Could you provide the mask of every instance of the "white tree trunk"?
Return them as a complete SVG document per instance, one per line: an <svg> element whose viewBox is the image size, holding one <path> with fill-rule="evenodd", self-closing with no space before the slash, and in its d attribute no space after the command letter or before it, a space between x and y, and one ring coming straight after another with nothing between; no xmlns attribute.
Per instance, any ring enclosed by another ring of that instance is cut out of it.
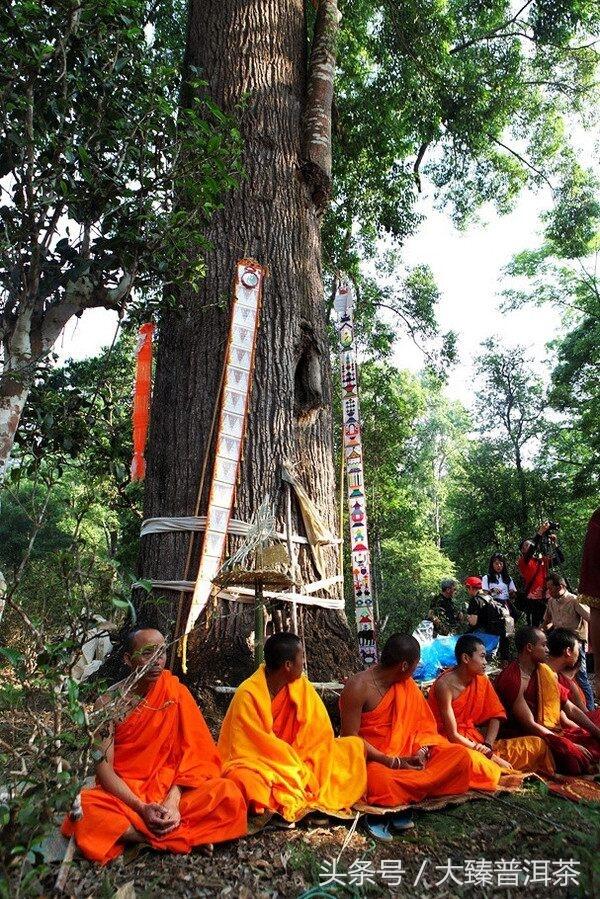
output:
<svg viewBox="0 0 600 899"><path fill-rule="evenodd" d="M0 484L4 476L18 426L29 392L35 372L35 367L32 362L31 334L32 312L28 307L20 312L10 335L5 336L3 348L3 369L0 375Z"/></svg>
<svg viewBox="0 0 600 899"><path fill-rule="evenodd" d="M94 283L87 277L81 278L67 289L60 301L49 305L43 314L36 317L28 304L23 305L14 323L0 321L2 338L3 366L0 376L0 484L5 473L19 423L38 365L50 352L68 322L73 316L80 315L85 309L101 307L121 311L133 285L134 275L125 271L116 285L109 288Z"/></svg>

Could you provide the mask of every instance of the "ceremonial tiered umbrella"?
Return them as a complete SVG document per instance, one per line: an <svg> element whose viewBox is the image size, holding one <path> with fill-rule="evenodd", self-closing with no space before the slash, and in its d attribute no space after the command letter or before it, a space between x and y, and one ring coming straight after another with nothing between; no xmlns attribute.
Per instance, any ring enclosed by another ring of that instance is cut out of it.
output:
<svg viewBox="0 0 600 899"><path fill-rule="evenodd" d="M286 548L280 543L275 531L274 518L267 501L263 501L252 520L248 534L243 544L223 565L213 581L214 585L221 588L253 587L255 596L255 661L257 666L264 660L264 589L286 590L296 585L289 572L290 560Z"/></svg>

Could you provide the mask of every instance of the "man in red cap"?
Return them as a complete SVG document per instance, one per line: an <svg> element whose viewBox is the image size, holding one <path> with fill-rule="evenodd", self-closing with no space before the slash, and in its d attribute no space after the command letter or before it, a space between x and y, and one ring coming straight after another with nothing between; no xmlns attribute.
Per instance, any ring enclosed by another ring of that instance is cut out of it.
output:
<svg viewBox="0 0 600 899"><path fill-rule="evenodd" d="M508 638L514 634L514 622L505 604L498 601L482 592L482 579L476 576L466 577L464 584L469 594L469 602L467 610L467 620L471 630L481 632L499 637L500 641L499 656L504 659L508 658Z"/></svg>

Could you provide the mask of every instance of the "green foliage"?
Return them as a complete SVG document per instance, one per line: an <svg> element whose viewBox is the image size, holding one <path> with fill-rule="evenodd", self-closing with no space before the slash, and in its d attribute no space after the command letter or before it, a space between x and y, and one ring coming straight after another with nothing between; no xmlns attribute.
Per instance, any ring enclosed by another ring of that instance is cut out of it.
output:
<svg viewBox="0 0 600 899"><path fill-rule="evenodd" d="M451 460L446 480L447 524L441 546L455 562L461 575L486 573L491 553L500 551L506 554L514 576L521 540L533 534L540 522L549 519L560 522L559 540L565 556L564 571L574 588L577 583L583 543L588 519L597 502L592 494L584 496L577 490L577 467L565 463L569 448L583 450L581 435L553 420L539 379L524 359L522 351L497 351L490 355L490 369L486 370L485 360L480 363L480 377L483 381L478 397L478 431Z"/></svg>
<svg viewBox="0 0 600 899"><path fill-rule="evenodd" d="M339 36L334 159L334 200L326 226L327 265L356 272L358 259L375 250L376 237L386 234L401 243L419 221L415 205L422 163L442 202L452 204L457 222L468 220L482 203L492 201L505 211L525 183L540 183L558 163L564 139L563 116L592 107L597 88L595 73L598 58L594 46L581 47L597 32L600 14L595 2L565 2L558 5L539 0L516 11L508 0L479 3L456 0L452 3L381 0L356 0L341 3L342 18Z"/></svg>
<svg viewBox="0 0 600 899"><path fill-rule="evenodd" d="M30 394L17 437L14 462L1 494L2 512L0 519L0 570L14 577L27 554L27 563L20 574L16 598L50 635L62 627L66 608L76 615L84 608L92 608L110 618L114 616L116 603L120 615L130 612L130 581L126 572L136 570L142 497L139 484L129 484L129 466L131 458L131 394L134 366L134 337L125 333L113 348L92 359L43 369ZM23 635L23 623L8 612L3 623L6 638L15 646ZM27 548L35 532L35 539L28 555Z"/></svg>
<svg viewBox="0 0 600 899"><path fill-rule="evenodd" d="M129 469L132 454L131 401L135 364L135 339L132 333L123 333L112 349L103 350L97 357L76 362L68 362L59 368L45 367L32 388L16 438L17 463L11 472L12 484L16 486L25 475L33 479L39 469L54 471L58 477L64 479L64 508L68 509L70 499L82 508L96 509L99 516L100 544L109 557L132 571L136 564L142 493L140 484L130 484Z"/></svg>
<svg viewBox="0 0 600 899"><path fill-rule="evenodd" d="M56 826L68 811L85 778L89 773L90 754L97 739L87 711L97 687L80 683L70 676L69 669L78 658L85 628L96 624L91 615L73 614L73 609L63 608L63 635L54 638L42 630L26 633L21 640L21 652L4 651L2 683L0 687L0 737L4 753L0 758L2 765L2 799L0 803L0 869L4 873L2 895L37 895L50 869L44 858L44 841L56 832Z"/></svg>
<svg viewBox="0 0 600 899"><path fill-rule="evenodd" d="M341 0L333 126L333 199L323 221L323 254L326 274L345 270L360 287L364 337L380 353L397 328L408 332L440 374L454 358L454 335L438 336L431 298L436 286L421 279L425 271L411 273L403 280L397 250L421 221L418 205L423 173L440 206L451 213L459 226L472 221L480 207L493 202L501 213L511 209L521 188L543 186L572 163L567 120L575 115L588 117L598 95L597 70L598 54L593 42L600 19L599 5L591 0L567 0L559 4L536 0L516 9L508 0L486 2L422 0ZM366 275L365 260L377 258L377 276ZM419 295L415 304L407 293L412 286Z"/></svg>
<svg viewBox="0 0 600 899"><path fill-rule="evenodd" d="M508 277L525 279L525 287L505 289L507 305L513 308L531 304L542 307L548 303L560 310L563 318L564 334L552 344L556 355L548 400L557 415L552 425L549 452L556 466L567 472L572 495L589 504L597 493L600 455L600 417L598 372L600 337L600 287L597 274L600 239L600 183L594 171L582 169L577 163L571 163L565 172L563 181L555 196L555 203L546 216L545 240L540 248L520 252L507 269Z"/></svg>
<svg viewBox="0 0 600 899"><path fill-rule="evenodd" d="M476 400L476 409L479 431L488 439L493 440L497 451L503 459L515 465L518 472L521 468L524 452L528 449L537 449L531 445L544 437L544 423L545 399L542 381L533 368L531 361L527 359L525 347L517 346L508 348L503 346L500 338L483 341L482 351L476 365L479 387ZM523 518L527 518L527 504L524 496Z"/></svg>
<svg viewBox="0 0 600 899"><path fill-rule="evenodd" d="M573 163L555 196L555 203L546 217L545 236L548 242L547 252L560 258L573 259L585 258L600 247L600 182L593 172L581 168L577 163Z"/></svg>
<svg viewBox="0 0 600 899"><path fill-rule="evenodd" d="M36 512L37 500L34 483L28 481L22 485L22 490L18 492L5 491L2 501L2 514L0 518L0 571L14 571L20 563L28 545L31 535L32 519ZM71 539L65 513L65 504L69 504L71 484L65 484L53 494L47 507L45 519L30 556L35 560L65 551L71 543Z"/></svg>
<svg viewBox="0 0 600 899"><path fill-rule="evenodd" d="M110 305L110 298L93 290L116 284L125 271L141 288L156 289L175 279L193 282L203 271L184 252L191 244L202 248L204 224L221 202L224 191L235 184L240 174L240 139L234 125L209 99L198 99L189 109L178 111L180 80L177 54L164 52L170 34L163 24L152 33L153 25L181 4L128 0L85 0L81 3L65 0L49 5L13 0L0 13L0 31L4 37L1 71L0 176L6 179L0 245L4 315L19 311L20 285L27 284L29 301L39 314L65 299L75 287L86 295L85 305Z"/></svg>
<svg viewBox="0 0 600 899"><path fill-rule="evenodd" d="M397 538L391 537L382 542L381 561L383 587L380 598L380 615L383 621L389 615L383 637L397 631L411 633L426 615L431 607L431 597L439 591L440 581L445 577L452 577L455 572L454 564L445 552L439 548L434 540L425 536L413 538L406 533Z"/></svg>

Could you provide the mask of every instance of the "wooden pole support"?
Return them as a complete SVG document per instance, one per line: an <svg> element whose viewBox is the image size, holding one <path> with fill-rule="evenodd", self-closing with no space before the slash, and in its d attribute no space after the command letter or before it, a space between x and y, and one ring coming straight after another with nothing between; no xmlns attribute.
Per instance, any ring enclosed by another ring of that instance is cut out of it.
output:
<svg viewBox="0 0 600 899"><path fill-rule="evenodd" d="M255 583L255 664L257 669L264 659L264 617L263 594L263 588L262 581L258 580Z"/></svg>
<svg viewBox="0 0 600 899"><path fill-rule="evenodd" d="M292 535L292 507L291 486L288 482L286 485L286 531L288 554L290 558L291 575L294 579L295 573L295 554ZM297 606L296 602L292 601L292 625L293 631L297 636L298 632L298 623Z"/></svg>

